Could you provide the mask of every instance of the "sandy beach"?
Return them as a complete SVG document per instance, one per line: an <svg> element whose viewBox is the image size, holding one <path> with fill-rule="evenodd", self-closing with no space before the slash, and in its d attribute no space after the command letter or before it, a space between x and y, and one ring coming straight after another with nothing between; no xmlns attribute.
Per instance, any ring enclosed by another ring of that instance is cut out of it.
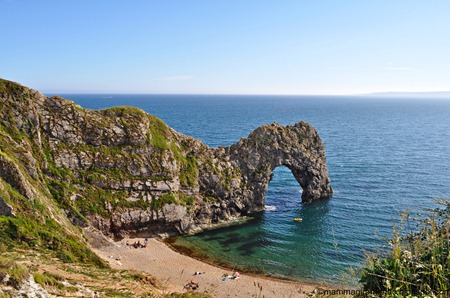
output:
<svg viewBox="0 0 450 298"><path fill-rule="evenodd" d="M157 278L164 286L166 293L184 291L184 286L192 281L199 284L198 292L208 293L215 297L304 297L321 286L309 284L279 280L251 274L241 274L240 279L227 279L223 281L223 274L233 274L230 270L214 266L174 251L164 243L156 239L148 239L147 247L139 248L127 247L126 240L131 244L138 240L143 243L145 239L124 239L119 242L99 246L94 250L111 264L114 269L132 269L146 272ZM195 272L203 273L195 276Z"/></svg>

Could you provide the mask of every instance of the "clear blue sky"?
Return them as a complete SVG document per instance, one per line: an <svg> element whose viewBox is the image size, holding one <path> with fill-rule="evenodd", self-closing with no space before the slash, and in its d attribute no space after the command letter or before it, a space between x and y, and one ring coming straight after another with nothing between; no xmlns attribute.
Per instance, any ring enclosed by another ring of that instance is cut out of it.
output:
<svg viewBox="0 0 450 298"><path fill-rule="evenodd" d="M18 82L45 92L175 93L285 94L348 94L390 91L450 91L450 0L394 0L327 0L258 1L246 0L144 0L140 1L108 0L0 0L0 77Z"/></svg>

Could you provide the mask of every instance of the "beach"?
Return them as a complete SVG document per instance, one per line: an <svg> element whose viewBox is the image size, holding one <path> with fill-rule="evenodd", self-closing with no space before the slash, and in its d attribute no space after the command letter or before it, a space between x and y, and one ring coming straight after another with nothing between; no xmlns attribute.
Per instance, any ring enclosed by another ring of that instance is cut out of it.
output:
<svg viewBox="0 0 450 298"><path fill-rule="evenodd" d="M159 240L152 238L148 239L147 247L135 248L131 245L137 240L144 244L144 239L136 239L132 238L113 243L106 242L93 248L99 255L110 263L111 268L143 271L157 278L163 286L162 292L166 293L187 291L183 287L192 282L198 285L197 292L208 293L215 297L308 297L308 294L319 288L319 285L310 284L280 280L253 274L241 274L239 279L223 278L224 275L233 275L231 270L212 265L179 253L173 250L166 244ZM130 245L125 245L128 240Z"/></svg>

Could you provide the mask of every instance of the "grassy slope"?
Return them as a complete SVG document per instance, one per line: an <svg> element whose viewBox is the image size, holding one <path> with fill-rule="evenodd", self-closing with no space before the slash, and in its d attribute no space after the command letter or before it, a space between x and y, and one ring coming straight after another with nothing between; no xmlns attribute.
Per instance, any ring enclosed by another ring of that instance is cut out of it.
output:
<svg viewBox="0 0 450 298"><path fill-rule="evenodd" d="M153 278L137 272L119 271L113 270L89 248L80 228L72 225L60 207L68 207L67 201L57 202L58 196L70 187L68 183L73 176L65 168L55 168L44 139L42 146L36 142L36 138L27 131L16 129L13 110L20 109L20 105L26 106L31 97L30 90L18 84L0 79L0 98L15 98L17 102L6 101L11 105L3 104L0 108L0 158L16 165L26 181L35 191L34 200L28 198L0 177L0 196L4 202L13 207L15 216L0 216L0 285L5 276L10 276L5 288L18 288L24 277L30 275L50 292L62 296L89 293L89 289L99 291L103 297L155 297L164 296L164 288ZM31 177L27 168L30 160L24 157L30 153L37 162L35 176ZM163 125L155 120L158 124L155 129L166 130ZM0 289L0 298L10 296ZM156 141L165 146L163 137ZM85 288L76 286L80 282ZM186 165L190 166L187 158ZM189 183L188 176L185 183ZM50 174L45 176L44 171ZM73 212L78 212L74 207Z"/></svg>

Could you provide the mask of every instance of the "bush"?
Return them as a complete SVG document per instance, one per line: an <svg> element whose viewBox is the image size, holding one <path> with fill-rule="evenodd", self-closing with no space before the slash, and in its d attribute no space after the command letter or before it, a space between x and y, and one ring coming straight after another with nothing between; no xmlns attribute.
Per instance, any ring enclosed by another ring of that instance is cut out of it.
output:
<svg viewBox="0 0 450 298"><path fill-rule="evenodd" d="M14 288L19 289L23 281L29 274L28 268L25 267L17 263L14 263L12 267L8 272L10 276L8 283L9 284L14 287Z"/></svg>
<svg viewBox="0 0 450 298"><path fill-rule="evenodd" d="M360 281L365 291L383 295L388 297L395 296L415 296L434 295L439 296L450 290L450 201L438 201L446 207L443 209L427 210L428 214L425 218L413 218L408 214L403 215L402 225L399 230L394 226L393 238L389 241L390 250L377 256L368 256L367 263ZM417 223L415 231L405 231L404 227L405 222L407 227L411 227L411 223Z"/></svg>
<svg viewBox="0 0 450 298"><path fill-rule="evenodd" d="M42 273L44 274L38 273L34 273L33 277L34 277L35 282L39 284L43 287L49 286L56 287L59 289L63 289L65 285L61 283L58 279L62 279L53 274L46 272Z"/></svg>

